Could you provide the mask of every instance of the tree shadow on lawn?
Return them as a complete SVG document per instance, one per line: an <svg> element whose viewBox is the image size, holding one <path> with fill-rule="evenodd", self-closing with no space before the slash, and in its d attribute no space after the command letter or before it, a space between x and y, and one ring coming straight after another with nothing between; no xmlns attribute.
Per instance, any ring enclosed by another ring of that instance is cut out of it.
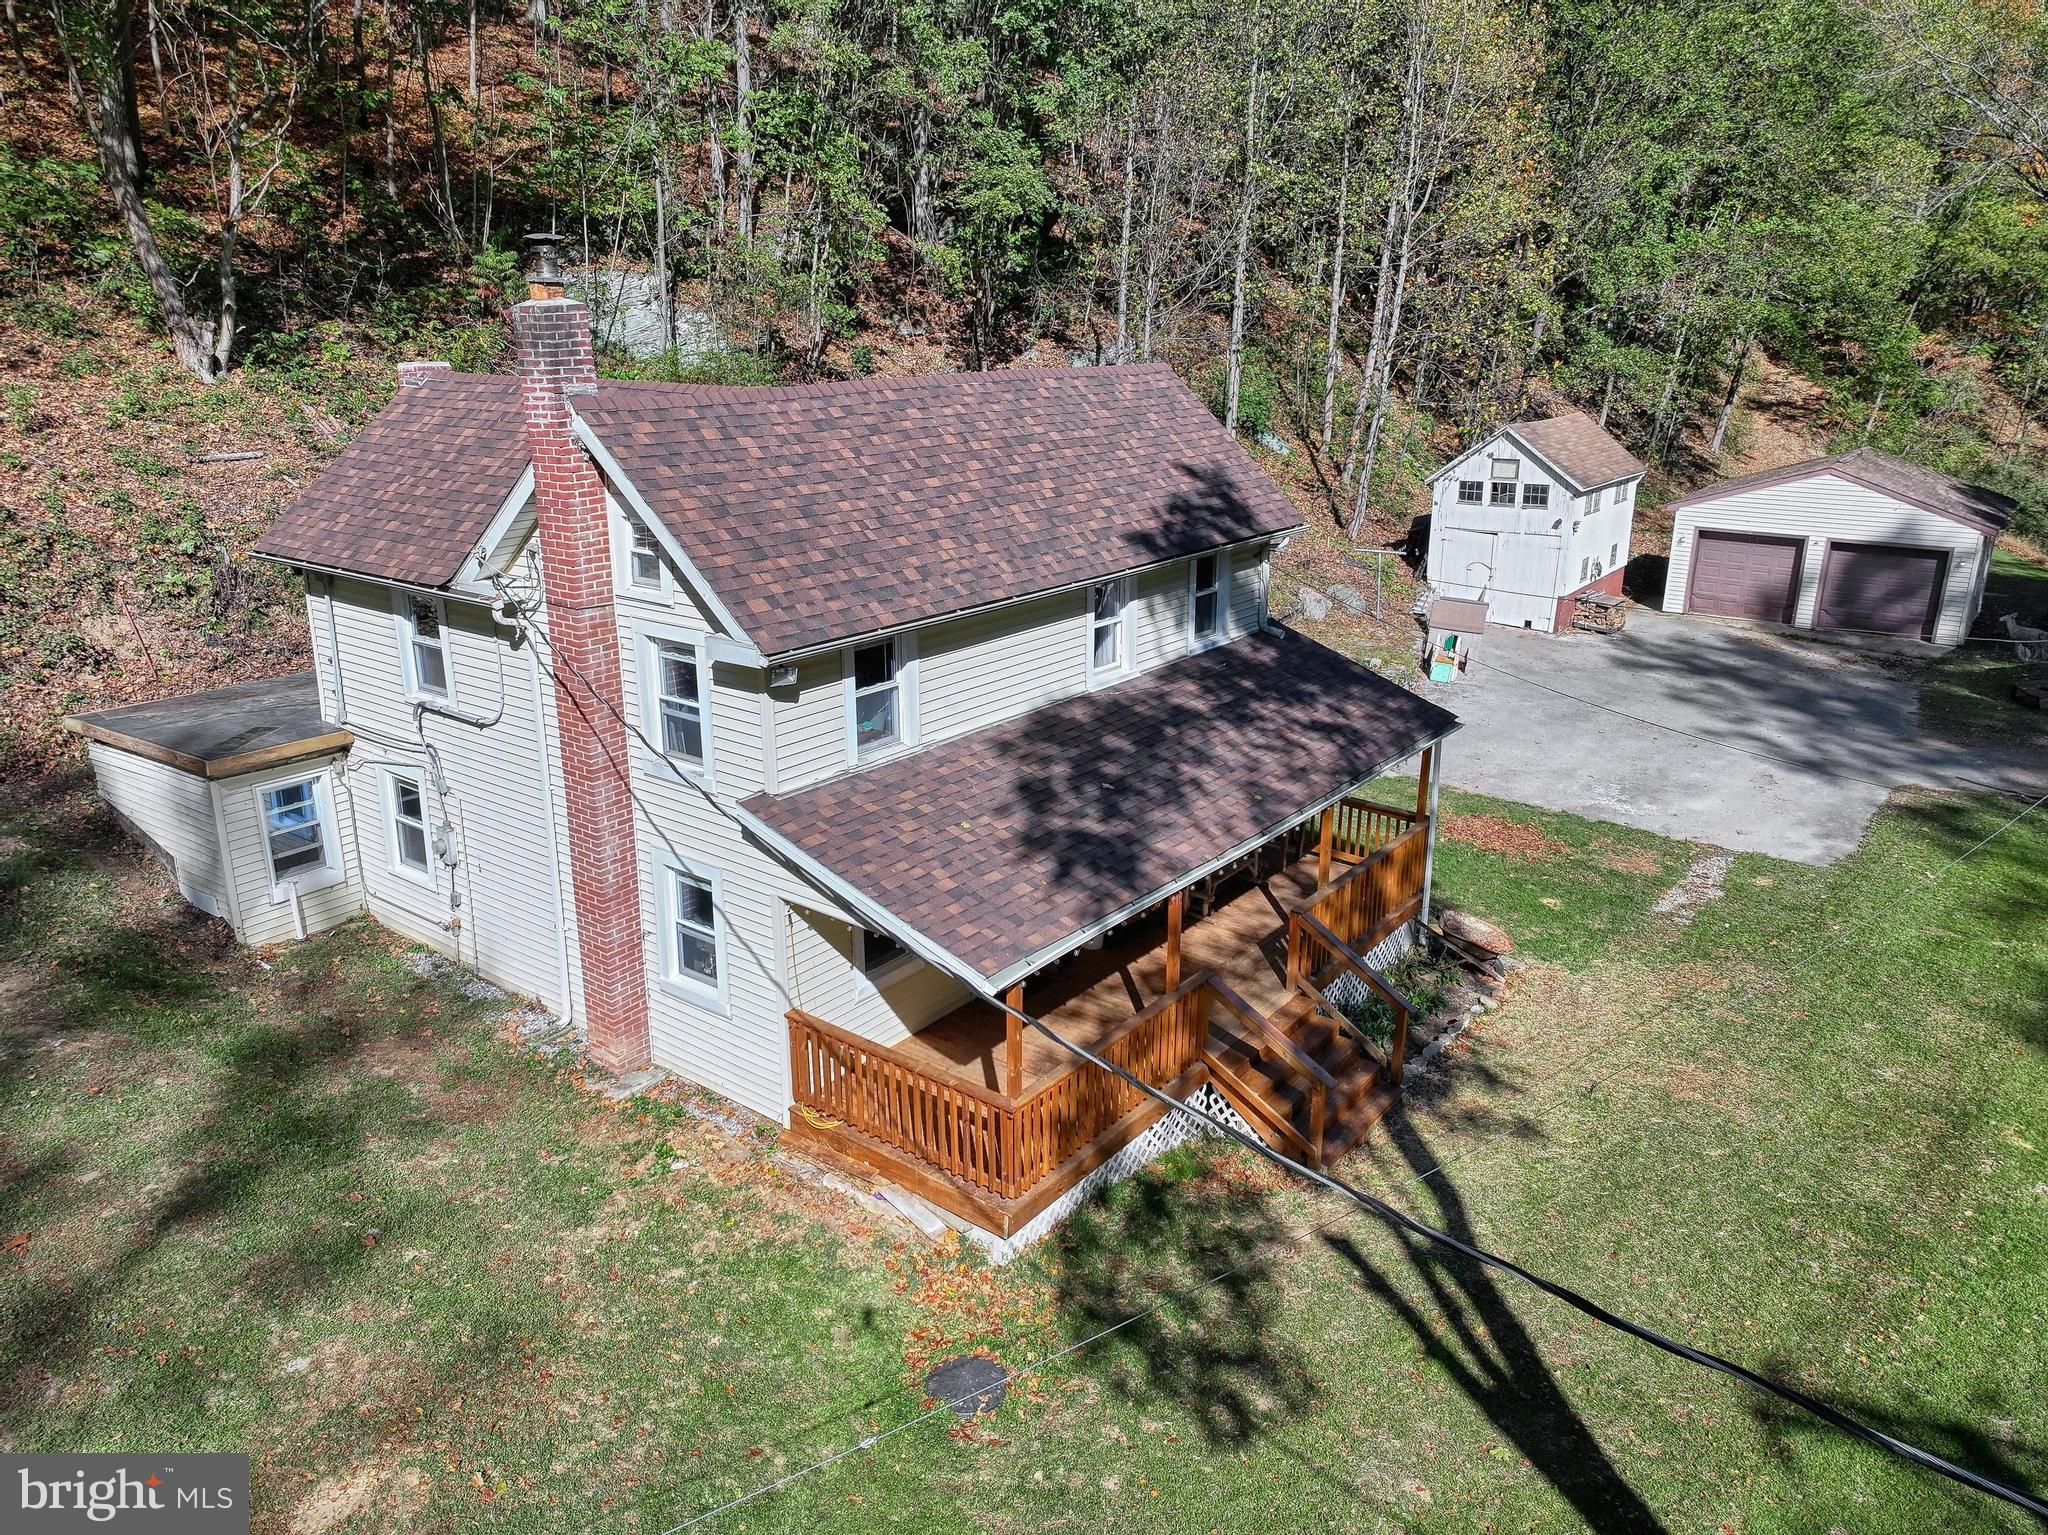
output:
<svg viewBox="0 0 2048 1535"><path fill-rule="evenodd" d="M1371 1221L1360 1224L1362 1242L1338 1233L1324 1237L1326 1247L1349 1265L1365 1289L1403 1324L1424 1352L1573 1508L1589 1529L1606 1532L1663 1530L1663 1524L1627 1482L1563 1391L1491 1270L1418 1236ZM1412 1175L1405 1184L1433 1201L1435 1209L1418 1211L1419 1218L1456 1238L1479 1245L1462 1196L1417 1126L1399 1106L1379 1127ZM1405 1272L1376 1259L1366 1247L1383 1250L1389 1243L1405 1264ZM1434 1305L1425 1308L1406 1293L1418 1281Z"/></svg>

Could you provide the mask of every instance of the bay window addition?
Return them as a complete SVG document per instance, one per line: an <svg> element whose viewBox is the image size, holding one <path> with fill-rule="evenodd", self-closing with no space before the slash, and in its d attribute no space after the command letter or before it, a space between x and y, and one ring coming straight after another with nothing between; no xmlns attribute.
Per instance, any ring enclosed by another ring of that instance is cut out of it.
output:
<svg viewBox="0 0 2048 1535"><path fill-rule="evenodd" d="M1114 676L1128 669L1129 663L1127 624L1129 593L1127 582L1120 578L1099 583L1092 588L1090 599L1090 636L1089 669L1091 681Z"/></svg>
<svg viewBox="0 0 2048 1535"><path fill-rule="evenodd" d="M406 688L409 696L447 700L450 695L449 672L445 628L445 611L439 599L401 594L402 647Z"/></svg>
<svg viewBox="0 0 2048 1535"><path fill-rule="evenodd" d="M264 788L260 791L264 832L273 881L277 886L329 868L330 849L317 778Z"/></svg>
<svg viewBox="0 0 2048 1535"><path fill-rule="evenodd" d="M1223 637L1225 613L1223 595L1224 560L1220 552L1198 556L1190 566L1190 649L1200 649L1216 643Z"/></svg>
<svg viewBox="0 0 2048 1535"><path fill-rule="evenodd" d="M687 644L666 640L655 640L652 647L655 662L654 693L660 748L663 756L673 763L701 769L705 762L705 735L701 671L696 650Z"/></svg>
<svg viewBox="0 0 2048 1535"><path fill-rule="evenodd" d="M898 640L892 638L854 649L851 659L851 707L850 731L853 754L856 760L892 749L908 739L907 712Z"/></svg>

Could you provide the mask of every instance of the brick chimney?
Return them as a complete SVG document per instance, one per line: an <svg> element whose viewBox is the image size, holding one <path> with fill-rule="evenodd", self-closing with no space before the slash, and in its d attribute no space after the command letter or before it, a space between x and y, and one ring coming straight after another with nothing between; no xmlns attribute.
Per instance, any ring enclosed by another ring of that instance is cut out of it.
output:
<svg viewBox="0 0 2048 1535"><path fill-rule="evenodd" d="M527 300L513 308L525 433L533 468L544 591L565 786L570 866L590 1055L615 1072L648 1064L649 1044L634 815L627 776L631 757L623 715L621 668L604 485L593 463L572 433L571 401L596 392L596 378L588 309L564 296L558 240L554 235L529 235L536 259Z"/></svg>

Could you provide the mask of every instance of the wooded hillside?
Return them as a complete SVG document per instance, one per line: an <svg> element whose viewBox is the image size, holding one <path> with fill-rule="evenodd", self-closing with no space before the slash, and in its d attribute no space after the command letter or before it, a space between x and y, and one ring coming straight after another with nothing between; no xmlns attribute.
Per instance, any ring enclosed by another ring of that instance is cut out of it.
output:
<svg viewBox="0 0 2048 1535"><path fill-rule="evenodd" d="M610 361L613 370L738 382L1007 364L1166 358L1246 437L1291 443L1297 488L1360 539L1386 541L1416 509L1414 481L1453 439L1513 415L1579 403L1681 484L1714 472L1742 450L1740 399L1761 377L1798 379L1813 445L1869 441L2014 493L2033 537L2048 506L2041 386L2048 373L2048 130L2036 83L2045 25L2034 7L1924 0L1559 0L1543 11L1479 0L1004 0L527 0L366 0L316 7L262 0L58 0L53 10L9 5L0 74L0 233L10 274L0 324L12 376L0 430L0 641L11 743L30 746L49 708L289 652L289 594L238 554L275 505L382 397L390 357L436 355L479 369L501 361L522 232L556 224L593 264L650 273L678 351ZM194 454L264 451L228 470Z"/></svg>

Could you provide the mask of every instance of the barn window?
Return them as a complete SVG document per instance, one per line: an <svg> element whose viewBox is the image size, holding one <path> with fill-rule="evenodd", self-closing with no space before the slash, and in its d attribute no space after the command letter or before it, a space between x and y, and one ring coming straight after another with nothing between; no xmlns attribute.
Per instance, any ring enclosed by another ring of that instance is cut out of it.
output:
<svg viewBox="0 0 2048 1535"><path fill-rule="evenodd" d="M1491 486L1491 504L1497 506L1515 506L1517 498L1517 487L1513 481L1496 481Z"/></svg>
<svg viewBox="0 0 2048 1535"><path fill-rule="evenodd" d="M1532 507L1544 507L1548 505L1549 493L1549 485L1541 483L1530 483L1522 487L1522 505Z"/></svg>
<svg viewBox="0 0 2048 1535"><path fill-rule="evenodd" d="M1619 564L1619 546L1617 542L1616 544L1611 545L1609 562L1610 568Z"/></svg>
<svg viewBox="0 0 2048 1535"><path fill-rule="evenodd" d="M1582 584L1590 579L1590 570L1591 560L1589 556L1582 558L1580 580Z"/></svg>
<svg viewBox="0 0 2048 1535"><path fill-rule="evenodd" d="M1463 504L1481 504L1484 499L1483 482L1475 480L1459 480L1456 499Z"/></svg>

